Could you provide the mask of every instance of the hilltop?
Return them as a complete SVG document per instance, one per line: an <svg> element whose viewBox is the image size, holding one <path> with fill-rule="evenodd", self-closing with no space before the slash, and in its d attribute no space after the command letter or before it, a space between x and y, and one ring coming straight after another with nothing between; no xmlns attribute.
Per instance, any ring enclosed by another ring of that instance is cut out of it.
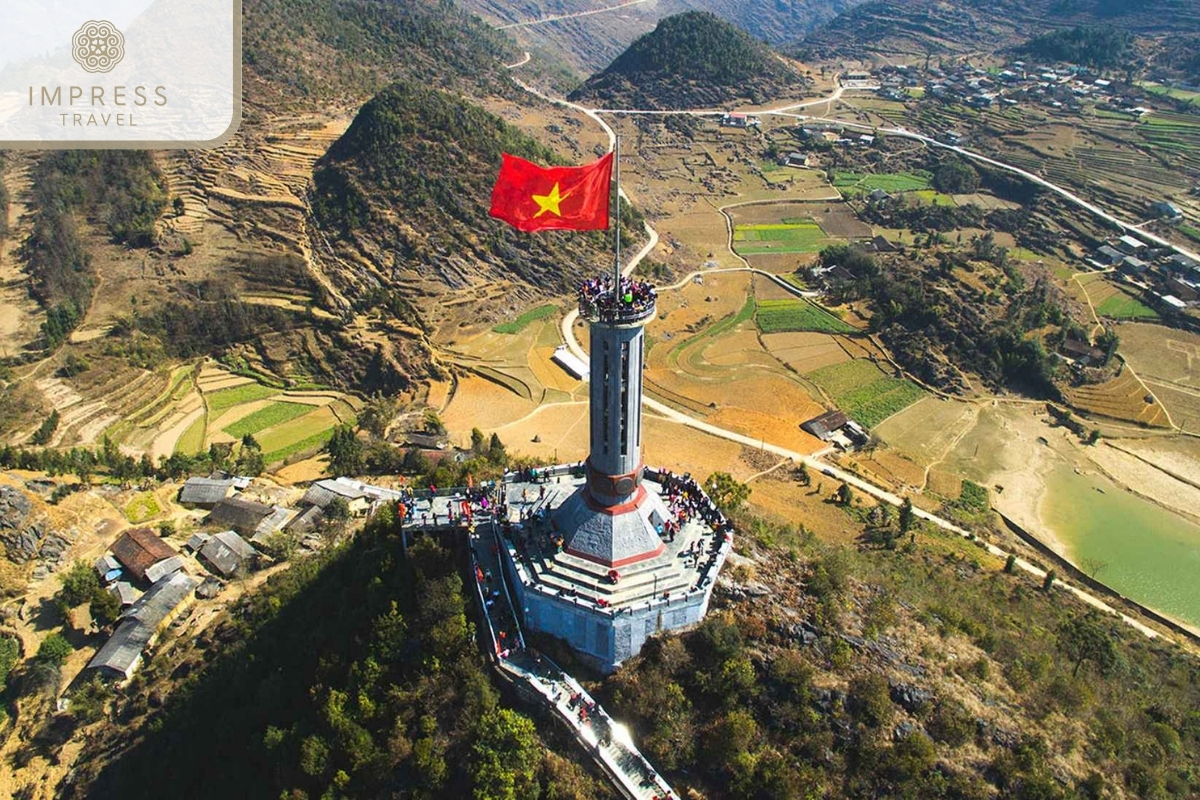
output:
<svg viewBox="0 0 1200 800"><path fill-rule="evenodd" d="M488 215L491 188L504 151L538 163L562 163L558 155L498 117L458 96L402 81L389 87L365 105L347 131L315 166L313 203L316 218L352 259L369 261L406 302L422 297L422 314L429 306L427 300L454 292L457 299L475 291L493 298L503 293L528 296L565 293L590 265L598 267L609 245L606 232L549 232L534 236L519 233Z"/></svg>
<svg viewBox="0 0 1200 800"><path fill-rule="evenodd" d="M749 3L738 0L660 0L654 3L632 5L613 13L560 20L553 23L507 29L522 45L537 53L537 60L549 57L560 58L587 75L602 69L621 53L636 38L651 31L660 20L686 11L709 11L756 37L774 45L792 41L857 4L858 0L775 0L769 3ZM463 0L462 6L502 25L516 24L588 10L596 5L576 1L568 3L546 0Z"/></svg>
<svg viewBox="0 0 1200 800"><path fill-rule="evenodd" d="M654 31L639 38L604 70L591 78L569 96L571 100L600 106L659 109L710 107L741 100L759 102L784 94L802 81L801 76L768 47L732 25L707 12L687 12L661 21Z"/></svg>
<svg viewBox="0 0 1200 800"><path fill-rule="evenodd" d="M1141 35L1194 32L1200 28L1200 9L1185 0L1138 0L1129 3L1112 0L1073 0L1064 3L1053 0L972 0L951 4L927 0L874 0L844 12L803 40L796 49L799 54L861 58L869 54L914 55L992 51L1021 44L1038 34L1080 26L1104 26Z"/></svg>

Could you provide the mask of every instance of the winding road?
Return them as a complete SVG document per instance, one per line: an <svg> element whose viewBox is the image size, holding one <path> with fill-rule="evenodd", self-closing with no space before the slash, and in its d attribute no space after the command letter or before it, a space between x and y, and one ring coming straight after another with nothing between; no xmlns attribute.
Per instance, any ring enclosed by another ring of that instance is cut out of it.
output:
<svg viewBox="0 0 1200 800"><path fill-rule="evenodd" d="M877 500L897 506L904 505L904 498L866 481L856 475L817 458L729 430L692 417L652 398L643 396L643 406L662 418L741 445L766 451L843 482ZM1068 191L1026 171L959 147L946 145L932 138L900 128L878 129L884 133L912 138L1015 173L1051 190L1110 223L1132 230L1132 226ZM1088 605L1117 617L1149 638L1160 637L1158 631L1114 608L1098 596L1060 579L1054 583L1054 587L1069 592ZM544 100L576 110L596 121L608 137L610 150L615 146L616 135L611 126L599 116L603 113L680 113L706 116L710 111L661 112L590 109L562 99L550 97L516 80L519 85ZM844 89L840 87L826 97L752 113L779 115L833 122L847 126L875 130L870 126L789 113L794 109L833 102L842 96ZM1047 576L1046 570L996 545L978 540L989 554L1002 559L1014 556L1016 567L1040 580ZM573 309L563 317L561 328L563 338L570 351L586 363L589 357L579 344L574 329L579 309ZM974 536L971 532L930 512L914 507L917 517L945 531L973 540ZM644 226L650 240L622 268L622 275L629 276L658 243L658 234L647 221ZM720 270L698 270L670 288L677 288L700 273L719 271L748 271L766 275L795 293L800 291L776 276L748 267ZM1200 258L1158 237L1138 231L1143 237L1195 258ZM623 190L619 189L620 195L628 199Z"/></svg>

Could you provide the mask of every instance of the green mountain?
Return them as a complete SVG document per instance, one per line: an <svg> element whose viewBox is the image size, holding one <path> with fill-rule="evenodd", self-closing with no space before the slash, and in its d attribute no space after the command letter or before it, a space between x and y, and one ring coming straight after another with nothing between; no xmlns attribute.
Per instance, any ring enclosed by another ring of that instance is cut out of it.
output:
<svg viewBox="0 0 1200 800"><path fill-rule="evenodd" d="M663 19L654 30L638 39L603 71L592 77L570 95L570 100L611 108L679 109L718 106L736 101L759 102L785 93L802 82L801 76L768 47L732 25L707 12L690 12Z"/></svg>
<svg viewBox="0 0 1200 800"><path fill-rule="evenodd" d="M406 299L438 297L454 291L456 300L472 295L493 296L498 287L518 284L513 290L527 295L564 293L591 268L599 268L607 255L610 241L606 232L546 232L530 236L488 216L491 191L504 151L543 164L561 162L556 154L498 117L459 96L403 81L387 88L362 108L352 125L315 166L313 202L315 216L349 258L366 257L387 277L393 290ZM630 231L641 227L632 217L625 222Z"/></svg>
<svg viewBox="0 0 1200 800"><path fill-rule="evenodd" d="M499 65L519 58L520 52L509 39L451 2L430 0L246 0L245 11L244 57L253 92L259 102L282 98L296 103L335 102L367 97L401 77L441 85L469 85L495 91L507 84L498 79Z"/></svg>
<svg viewBox="0 0 1200 800"><path fill-rule="evenodd" d="M809 36L795 50L800 57L828 58L832 56L862 58L870 53L915 55L991 51L1024 43L1032 37L1052 31L1082 26L1104 26L1144 36L1200 31L1200 6L1191 0L966 0L950 4L935 0L873 0L841 14Z"/></svg>

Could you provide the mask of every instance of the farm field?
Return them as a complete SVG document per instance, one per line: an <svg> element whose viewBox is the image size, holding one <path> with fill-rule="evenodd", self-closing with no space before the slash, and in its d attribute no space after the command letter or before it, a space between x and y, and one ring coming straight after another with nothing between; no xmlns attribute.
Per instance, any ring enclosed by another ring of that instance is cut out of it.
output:
<svg viewBox="0 0 1200 800"><path fill-rule="evenodd" d="M1146 388L1127 370L1123 370L1116 378L1101 384L1077 387L1067 387L1063 389L1064 396L1074 406L1085 411L1118 420L1126 420L1151 426L1168 427L1167 418L1160 403L1156 400L1148 403Z"/></svg>
<svg viewBox="0 0 1200 800"><path fill-rule="evenodd" d="M296 418L312 412L312 407L306 404L286 402L274 402L254 412L223 429L225 433L236 438L240 438L247 434L257 434L265 429L285 423Z"/></svg>
<svg viewBox="0 0 1200 800"><path fill-rule="evenodd" d="M517 334L532 323L554 315L559 311L558 306L551 304L545 304L522 313L514 320L497 325L492 329L494 333L507 334Z"/></svg>
<svg viewBox="0 0 1200 800"><path fill-rule="evenodd" d="M890 376L870 361L855 360L820 368L808 374L809 378L832 397L839 408L866 428L873 428L886 419L926 396L926 392L910 380Z"/></svg>
<svg viewBox="0 0 1200 800"><path fill-rule="evenodd" d="M946 456L954 442L974 423L975 417L972 406L966 403L929 396L918 401L890 418L876 428L875 432L885 443L908 456L921 465L928 466Z"/></svg>
<svg viewBox="0 0 1200 800"><path fill-rule="evenodd" d="M797 299L783 299L781 300L759 300L757 304L756 321L761 332L765 334L775 333L812 331L834 333L856 333L853 327L807 300Z"/></svg>
<svg viewBox="0 0 1200 800"><path fill-rule="evenodd" d="M1120 352L1144 379L1151 379L1180 384L1188 388L1200 390L1200 335L1159 325L1139 323L1123 325L1118 329L1121 339Z"/></svg>
<svg viewBox="0 0 1200 800"><path fill-rule="evenodd" d="M1078 277L1074 285L1082 287L1082 292L1075 292L1083 301L1086 292L1086 299L1090 301L1097 314L1115 319L1138 320L1154 320L1158 318L1157 313L1136 298L1121 286L1108 278L1106 274L1094 273Z"/></svg>
<svg viewBox="0 0 1200 800"><path fill-rule="evenodd" d="M792 222L745 225L738 225L735 229L734 238L735 248L740 255L752 255L782 253L790 254L799 253L815 253L837 240L828 236L816 223L809 220L799 220Z"/></svg>
<svg viewBox="0 0 1200 800"><path fill-rule="evenodd" d="M843 190L845 194L868 193L877 189L890 193L897 193L928 189L931 185L932 175L922 170L910 172L876 174L853 172L834 172L833 187Z"/></svg>

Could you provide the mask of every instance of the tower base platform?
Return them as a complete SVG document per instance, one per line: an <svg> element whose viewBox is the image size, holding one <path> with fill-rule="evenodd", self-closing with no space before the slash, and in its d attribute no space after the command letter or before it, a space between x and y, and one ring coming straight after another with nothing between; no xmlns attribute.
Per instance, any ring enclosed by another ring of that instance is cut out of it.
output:
<svg viewBox="0 0 1200 800"><path fill-rule="evenodd" d="M635 507L615 513L592 504L583 489L585 479L580 465L540 469L537 481L508 476L504 483L505 511L497 520L495 533L507 578L525 628L560 637L605 673L639 652L647 639L658 632L691 626L704 618L718 573L732 547L731 527L694 482L645 467L640 487L646 494ZM682 489L692 502L671 501ZM609 546L615 534L619 544L615 550Z"/></svg>

